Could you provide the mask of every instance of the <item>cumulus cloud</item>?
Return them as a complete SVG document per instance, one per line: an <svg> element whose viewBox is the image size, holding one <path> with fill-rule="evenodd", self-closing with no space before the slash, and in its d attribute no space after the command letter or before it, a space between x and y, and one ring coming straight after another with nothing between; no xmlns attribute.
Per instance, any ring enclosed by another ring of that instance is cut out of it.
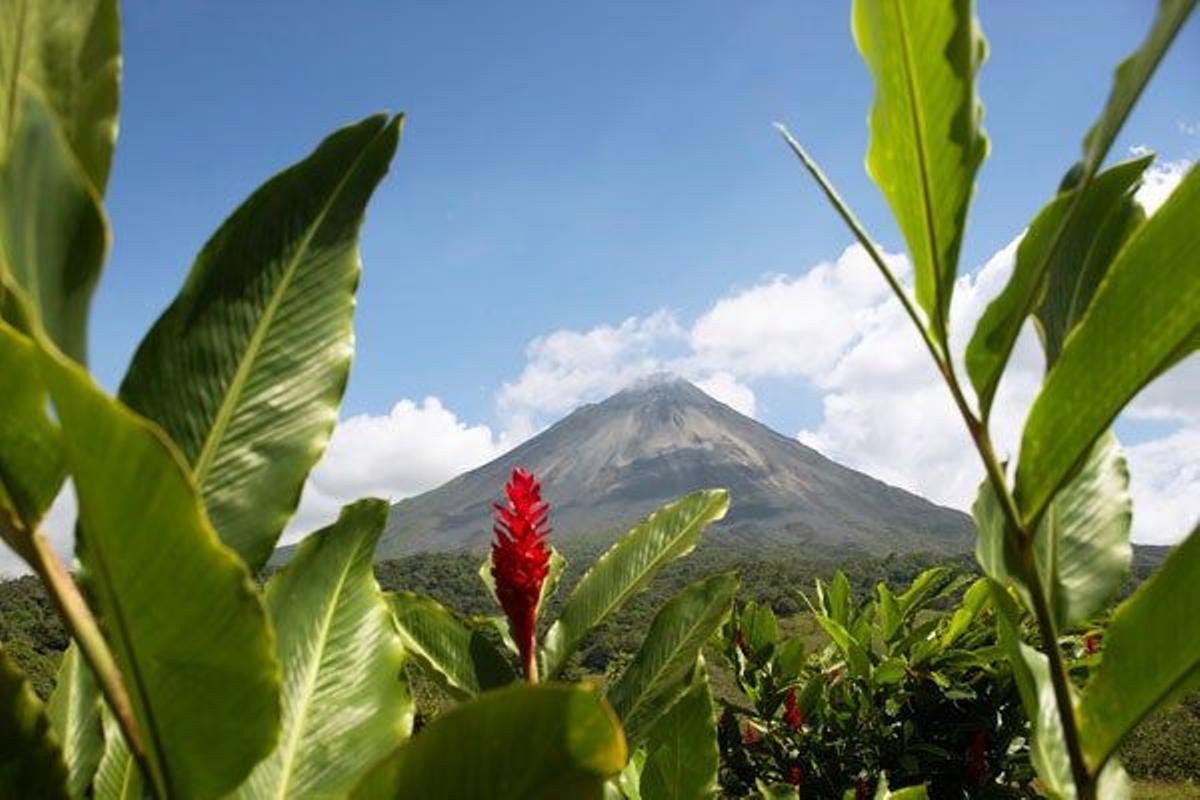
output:
<svg viewBox="0 0 1200 800"><path fill-rule="evenodd" d="M395 404L388 415L360 415L348 418L337 425L326 453L313 472L305 488L299 511L289 529L289 539L310 531L334 519L342 505L360 497L375 496L395 501L431 489L457 475L487 462L517 443L504 435L496 435L487 425L470 425L462 421L436 397L427 397L419 404L405 398Z"/></svg>
<svg viewBox="0 0 1200 800"><path fill-rule="evenodd" d="M697 386L712 397L747 416L755 417L757 404L756 396L753 390L728 372L715 372L710 377L696 381Z"/></svg>
<svg viewBox="0 0 1200 800"><path fill-rule="evenodd" d="M1157 210L1167 198L1193 164L1191 160L1181 159L1180 160L1155 162L1144 173L1142 184L1136 195L1137 199L1150 215ZM1144 148L1133 148L1134 153L1145 152Z"/></svg>

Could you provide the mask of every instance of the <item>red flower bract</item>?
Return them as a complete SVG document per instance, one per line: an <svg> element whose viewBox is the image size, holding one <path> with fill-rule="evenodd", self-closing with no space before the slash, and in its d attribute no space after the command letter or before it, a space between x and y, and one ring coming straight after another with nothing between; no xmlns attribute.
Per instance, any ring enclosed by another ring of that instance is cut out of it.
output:
<svg viewBox="0 0 1200 800"><path fill-rule="evenodd" d="M534 475L527 470L515 468L505 488L508 504L495 503L494 542L492 548L492 574L495 580L497 597L509 621L511 631L518 647L527 680L536 681L536 657L534 644L538 600L549 569L550 551L545 541L549 504L542 501L540 484Z"/></svg>
<svg viewBox="0 0 1200 800"><path fill-rule="evenodd" d="M784 719L791 729L795 731L799 731L803 723L803 714L799 707L796 693L794 688L790 688L785 696L785 706Z"/></svg>

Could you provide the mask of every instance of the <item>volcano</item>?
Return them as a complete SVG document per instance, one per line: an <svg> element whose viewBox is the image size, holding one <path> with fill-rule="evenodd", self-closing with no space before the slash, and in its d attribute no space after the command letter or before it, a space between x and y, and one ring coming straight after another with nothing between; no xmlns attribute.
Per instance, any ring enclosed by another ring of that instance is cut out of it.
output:
<svg viewBox="0 0 1200 800"><path fill-rule="evenodd" d="M815 546L825 550L858 550L876 554L919 551L964 552L971 548L975 529L969 517L841 465L721 403L687 381L669 374L645 379L603 401L585 405L511 451L432 490L395 504L378 551L379 558L390 558L419 552L485 548L490 538L490 507L515 465L536 472L552 508L553 538L558 546L599 538L613 538L663 503L699 488L724 487L731 493L731 512L710 535L747 548Z"/></svg>

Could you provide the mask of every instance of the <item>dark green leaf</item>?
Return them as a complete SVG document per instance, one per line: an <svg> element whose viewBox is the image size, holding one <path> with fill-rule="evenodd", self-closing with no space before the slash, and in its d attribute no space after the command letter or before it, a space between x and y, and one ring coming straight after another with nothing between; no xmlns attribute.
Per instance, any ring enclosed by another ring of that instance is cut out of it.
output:
<svg viewBox="0 0 1200 800"><path fill-rule="evenodd" d="M0 507L9 506L21 524L19 533L14 526L0 524L0 531L10 546L29 561L28 536L15 537L33 530L59 490L64 472L60 447L61 432L47 415L47 395L41 384L37 366L36 350L32 341L0 320L0 372L5 382L3 413L0 413Z"/></svg>
<svg viewBox="0 0 1200 800"><path fill-rule="evenodd" d="M107 224L98 197L79 167L47 108L31 91L23 88L15 99L20 112L17 128L11 132L7 158L0 166L0 291L16 292L17 301L7 318L24 332L43 330L62 352L83 364L86 360L87 323L90 300L108 244Z"/></svg>
<svg viewBox="0 0 1200 800"><path fill-rule="evenodd" d="M564 604L561 613L544 637L543 658L543 674L548 678L556 675L587 633L641 588L666 564L691 552L707 525L723 518L729 506L728 492L721 490L700 490L668 504L649 516L619 540L591 566L578 582Z"/></svg>
<svg viewBox="0 0 1200 800"><path fill-rule="evenodd" d="M982 414L987 416L1007 360L1027 317L1036 310L1048 361L1055 361L1066 333L1086 306L1084 301L1075 313L1071 308L1078 289L1088 297L1107 266L1100 258L1085 271L1085 263L1095 243L1108 244L1106 222L1119 208L1136 206L1131 195L1152 157L1148 156L1120 164L1103 173L1085 187L1059 195L1039 212L1029 227L1017 249L1012 275L999 295L989 305L977 324L965 354L965 363L978 397Z"/></svg>
<svg viewBox="0 0 1200 800"><path fill-rule="evenodd" d="M1064 484L1117 414L1147 382L1181 357L1180 347L1195 342L1200 330L1200 224L1200 172L1193 167L1163 206L1133 234L1116 257L1083 318L1065 343L1061 356L1049 372L1025 423L1016 480L1016 496L1026 523L1038 519L1055 492Z"/></svg>
<svg viewBox="0 0 1200 800"><path fill-rule="evenodd" d="M0 796L14 798L23 797L67 800L67 770L44 708L25 676L0 647Z"/></svg>
<svg viewBox="0 0 1200 800"><path fill-rule="evenodd" d="M207 520L194 487L179 456L158 431L103 394L81 368L43 345L38 366L64 431L64 452L79 504L78 552L102 626L125 680L157 792L179 797L212 796L233 789L274 745L278 726L279 670L266 617L250 575L235 553L222 545Z"/></svg>
<svg viewBox="0 0 1200 800"><path fill-rule="evenodd" d="M402 119L377 115L333 133L307 158L269 180L238 208L201 250L182 290L140 344L119 394L131 408L161 425L183 452L217 533L256 570L264 564L297 505L306 475L326 447L346 384L353 348L352 319L359 276L358 233L367 201L386 172L397 145Z"/></svg>
<svg viewBox="0 0 1200 800"><path fill-rule="evenodd" d="M593 690L580 686L554 685L516 685L484 694L445 713L373 769L355 791L352 797L373 800L392 798L438 798L442 800L563 800L601 800L606 780L618 774L627 762L625 738L610 707Z"/></svg>
<svg viewBox="0 0 1200 800"><path fill-rule="evenodd" d="M411 731L414 707L401 673L406 655L386 600L372 571L374 548L388 518L389 503L371 498L344 507L336 522L304 539L285 568L271 577L266 588L266 605L276 633L276 648L283 671L282 716L279 744L270 756L258 764L234 797L247 799L346 795L372 766L401 743Z"/></svg>
<svg viewBox="0 0 1200 800"><path fill-rule="evenodd" d="M414 593L400 591L390 596L390 604L405 648L451 693L463 698L474 696L485 690L503 686L517 679L511 665L482 632L468 625L434 599Z"/></svg>
<svg viewBox="0 0 1200 800"><path fill-rule="evenodd" d="M720 755L717 737L714 704L702 659L694 671L692 685L652 727L647 738L647 757L641 772L640 789L642 800L697 800L716 797Z"/></svg>
<svg viewBox="0 0 1200 800"><path fill-rule="evenodd" d="M958 0L916 8L901 0L855 0L853 7L853 34L858 47L875 80L876 94L871 116L867 169L889 202L906 241L914 268L916 299L927 314L934 330L944 333L975 172L987 154L988 142L981 126L982 108L975 95L975 77L986 55L986 45L975 19L972 0Z"/></svg>
<svg viewBox="0 0 1200 800"><path fill-rule="evenodd" d="M44 99L73 154L96 192L103 193L107 181L117 132L117 113L121 63L117 0L4 0L0 6L0 81L4 95L0 105L0 156L22 117L15 95L20 84L31 86Z"/></svg>
<svg viewBox="0 0 1200 800"><path fill-rule="evenodd" d="M701 648L729 617L739 580L732 574L723 574L693 582L669 600L655 616L639 650L615 682L608 689L607 694L632 743L642 742L653 724L687 688Z"/></svg>
<svg viewBox="0 0 1200 800"><path fill-rule="evenodd" d="M1200 526L1175 548L1155 574L1115 610L1106 634L1103 659L1098 672L1085 689L1080 708L1084 753L1092 770L1101 765L1141 720L1200 673L1200 548Z"/></svg>

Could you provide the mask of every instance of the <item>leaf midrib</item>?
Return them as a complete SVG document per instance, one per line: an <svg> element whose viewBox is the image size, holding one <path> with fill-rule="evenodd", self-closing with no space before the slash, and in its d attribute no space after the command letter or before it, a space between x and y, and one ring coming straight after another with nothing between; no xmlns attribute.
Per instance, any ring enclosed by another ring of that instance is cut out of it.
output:
<svg viewBox="0 0 1200 800"><path fill-rule="evenodd" d="M348 555L339 575L322 619L318 635L318 643L305 678L303 691L300 697L300 705L285 747L281 751L282 760L276 796L279 800L286 800L294 768L294 764L300 739L310 708L316 682L328 643L330 629L351 569L358 556L359 546L357 542Z"/></svg>
<svg viewBox="0 0 1200 800"><path fill-rule="evenodd" d="M387 129L386 123L361 149L328 196L294 252L278 284L261 316L241 357L233 378L226 391L193 468L195 484L202 487L225 437L226 431L240 402L242 393L279 308L288 289L318 230L322 227L333 204L345 187L351 175L356 173L366 154L377 140L380 134Z"/></svg>
<svg viewBox="0 0 1200 800"><path fill-rule="evenodd" d="M928 160L926 149L924 121L921 112L908 37L908 27L904 10L904 0L892 0L899 25L904 77L907 89L907 96L916 147L921 185L923 213L933 270L934 292L936 306L932 316L944 339L946 322L943 316L942 308L943 282L941 256L936 227L934 222Z"/></svg>

